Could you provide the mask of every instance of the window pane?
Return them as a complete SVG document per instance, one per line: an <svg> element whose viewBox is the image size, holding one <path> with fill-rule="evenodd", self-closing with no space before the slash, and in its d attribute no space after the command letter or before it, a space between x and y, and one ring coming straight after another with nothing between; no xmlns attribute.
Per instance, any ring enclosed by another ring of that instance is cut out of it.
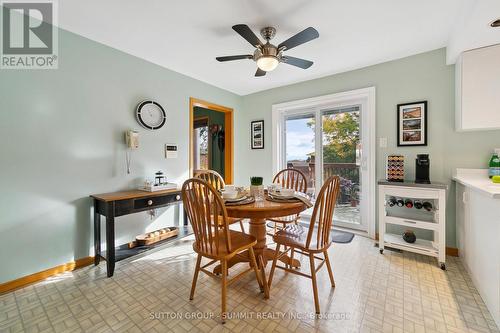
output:
<svg viewBox="0 0 500 333"><path fill-rule="evenodd" d="M314 194L315 181L314 162L315 143L314 120L314 114L306 114L308 115L290 116L285 118L285 140L286 164L288 168L294 168L303 172L306 176L309 194Z"/></svg>
<svg viewBox="0 0 500 333"><path fill-rule="evenodd" d="M360 185L360 108L357 106L348 107L329 110L322 112L322 144L323 164L322 177L323 181L334 175L339 175L341 183L341 191L337 202L337 206L334 213L334 219L339 222L360 224L360 214L359 205Z"/></svg>

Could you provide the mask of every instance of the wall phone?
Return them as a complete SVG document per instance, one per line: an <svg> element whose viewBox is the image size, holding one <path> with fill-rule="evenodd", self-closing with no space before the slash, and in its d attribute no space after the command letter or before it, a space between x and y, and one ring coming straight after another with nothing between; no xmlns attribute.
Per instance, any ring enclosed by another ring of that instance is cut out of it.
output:
<svg viewBox="0 0 500 333"><path fill-rule="evenodd" d="M128 149L127 148L126 154L127 174L130 174L131 156L131 150L134 150L139 148L139 134L137 131L129 130L125 132L125 142Z"/></svg>
<svg viewBox="0 0 500 333"><path fill-rule="evenodd" d="M125 132L125 138L126 144L129 149L138 149L139 147L139 133L136 131L130 130Z"/></svg>

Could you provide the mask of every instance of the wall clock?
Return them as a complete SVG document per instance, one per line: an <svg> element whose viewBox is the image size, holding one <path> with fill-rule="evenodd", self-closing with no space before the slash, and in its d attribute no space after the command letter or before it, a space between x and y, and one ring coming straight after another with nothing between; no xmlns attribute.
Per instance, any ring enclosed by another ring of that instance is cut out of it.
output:
<svg viewBox="0 0 500 333"><path fill-rule="evenodd" d="M137 108L136 113L136 118L140 125L147 129L154 130L161 128L165 124L166 120L166 114L164 110L160 104L151 100L147 100L140 103Z"/></svg>

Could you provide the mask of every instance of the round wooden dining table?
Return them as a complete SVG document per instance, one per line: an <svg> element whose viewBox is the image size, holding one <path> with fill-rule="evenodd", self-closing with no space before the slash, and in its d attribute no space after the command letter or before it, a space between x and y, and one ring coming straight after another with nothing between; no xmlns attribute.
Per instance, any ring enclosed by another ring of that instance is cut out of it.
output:
<svg viewBox="0 0 500 333"><path fill-rule="evenodd" d="M229 217L240 218L246 218L250 219L249 226L249 234L253 235L257 239L257 243L254 247L255 254L257 257L257 262L261 263L265 266L267 262L274 259L275 253L274 249L267 248L266 243L266 219L280 217L297 214L308 208L302 201L294 202L278 202L267 200L267 196L266 199L243 205L236 205L226 206L227 213ZM249 262L250 260L246 252L232 258L228 263L228 268L239 262ZM285 255L279 259L284 263L296 268L300 267L300 262Z"/></svg>

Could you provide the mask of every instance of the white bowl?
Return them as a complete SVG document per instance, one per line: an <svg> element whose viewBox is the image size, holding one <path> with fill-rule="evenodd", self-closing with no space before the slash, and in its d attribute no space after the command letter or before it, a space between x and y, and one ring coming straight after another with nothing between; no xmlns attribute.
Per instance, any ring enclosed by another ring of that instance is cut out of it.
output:
<svg viewBox="0 0 500 333"><path fill-rule="evenodd" d="M272 193L273 193L277 192L282 189L281 184L271 184L268 186L268 190Z"/></svg>
<svg viewBox="0 0 500 333"><path fill-rule="evenodd" d="M238 194L238 192L236 191L224 191L223 193L222 191L222 195L223 199L233 199L237 198Z"/></svg>
<svg viewBox="0 0 500 333"><path fill-rule="evenodd" d="M280 194L283 196L293 196L295 194L295 190L293 189L284 189L284 188L280 190Z"/></svg>

